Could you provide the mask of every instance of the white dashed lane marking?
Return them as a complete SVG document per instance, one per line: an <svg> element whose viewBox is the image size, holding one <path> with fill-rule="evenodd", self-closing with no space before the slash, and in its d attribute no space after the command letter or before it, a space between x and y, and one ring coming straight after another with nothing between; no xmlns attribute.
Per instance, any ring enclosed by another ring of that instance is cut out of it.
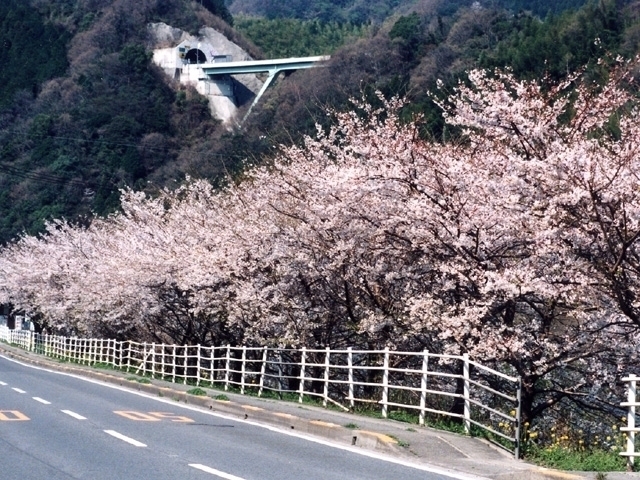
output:
<svg viewBox="0 0 640 480"><path fill-rule="evenodd" d="M22 394L26 393L27 392L23 390L18 388L11 388L15 391Z"/></svg>
<svg viewBox="0 0 640 480"><path fill-rule="evenodd" d="M32 397L33 399L34 400L38 402L46 405L50 405L52 403L39 397Z"/></svg>
<svg viewBox="0 0 640 480"><path fill-rule="evenodd" d="M60 410L64 413L70 416L79 420L86 420L86 417L84 417L72 411L66 410Z"/></svg>
<svg viewBox="0 0 640 480"><path fill-rule="evenodd" d="M114 437L124 441L134 446L139 447L147 447L147 445L143 443L112 430L104 430L104 432Z"/></svg>
<svg viewBox="0 0 640 480"><path fill-rule="evenodd" d="M204 465L198 464L188 464L190 466L197 469L217 476L227 480L245 480L240 477L220 471Z"/></svg>

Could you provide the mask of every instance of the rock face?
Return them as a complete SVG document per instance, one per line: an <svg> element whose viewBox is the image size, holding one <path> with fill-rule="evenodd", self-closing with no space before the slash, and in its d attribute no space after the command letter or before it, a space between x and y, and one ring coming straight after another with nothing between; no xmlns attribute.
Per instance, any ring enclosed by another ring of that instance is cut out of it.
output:
<svg viewBox="0 0 640 480"><path fill-rule="evenodd" d="M213 28L203 27L199 32L197 37L181 30L162 23L148 24L150 43L149 48L153 49L153 62L162 68L166 74L180 83L193 85L200 93L208 98L212 115L228 125L234 122L238 108L253 100L264 83L254 74L226 76L215 80L207 78L199 65L203 63L215 63L229 61L245 61L253 59L244 50Z"/></svg>

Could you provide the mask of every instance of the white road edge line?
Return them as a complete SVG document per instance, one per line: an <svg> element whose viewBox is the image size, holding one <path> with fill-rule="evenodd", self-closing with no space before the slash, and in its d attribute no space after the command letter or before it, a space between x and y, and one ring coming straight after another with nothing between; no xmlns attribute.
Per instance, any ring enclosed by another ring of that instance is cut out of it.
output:
<svg viewBox="0 0 640 480"><path fill-rule="evenodd" d="M34 400L38 402L46 405L50 405L52 403L39 397L32 397L33 399Z"/></svg>
<svg viewBox="0 0 640 480"><path fill-rule="evenodd" d="M143 397L175 407L189 410L235 422L247 424L282 434L303 439L315 443L342 450L349 451L356 454L392 463L427 472L441 475L458 480L491 480L486 477L456 471L452 469L413 462L357 447L337 444L326 440L277 427L235 417L180 403L134 390L70 373L58 371L36 366L13 359L1 354L0 357L11 362L30 368L69 377Z"/></svg>
<svg viewBox="0 0 640 480"><path fill-rule="evenodd" d="M62 410L60 411L70 416L79 420L86 420L86 417L83 416L76 413L72 411L66 410Z"/></svg>
<svg viewBox="0 0 640 480"><path fill-rule="evenodd" d="M124 441L128 443L137 447L147 447L147 445L143 443L112 430L104 430L104 432L114 437Z"/></svg>
<svg viewBox="0 0 640 480"><path fill-rule="evenodd" d="M189 466L197 469L220 477L227 480L244 480L243 478L217 470L207 466L199 464L189 464Z"/></svg>
<svg viewBox="0 0 640 480"><path fill-rule="evenodd" d="M11 389L17 392L23 394L27 392L23 390L18 388L13 388Z"/></svg>

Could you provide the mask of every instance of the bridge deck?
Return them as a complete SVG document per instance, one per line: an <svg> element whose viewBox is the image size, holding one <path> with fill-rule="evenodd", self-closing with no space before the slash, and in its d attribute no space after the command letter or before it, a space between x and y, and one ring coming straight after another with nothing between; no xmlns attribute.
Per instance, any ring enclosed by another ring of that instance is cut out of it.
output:
<svg viewBox="0 0 640 480"><path fill-rule="evenodd" d="M205 74L209 76L236 74L264 73L311 68L315 66L319 62L328 60L330 56L315 56L313 57L306 57L279 59L250 61L242 61L198 64Z"/></svg>
<svg viewBox="0 0 640 480"><path fill-rule="evenodd" d="M314 56L312 57L305 57L267 60L227 62L200 64L198 65L202 70L204 74L211 78L222 75L252 74L261 73L268 73L269 75L247 112L242 121L243 123L266 90L273 82L280 72L291 71L302 69L314 68L319 63L330 59L330 56Z"/></svg>

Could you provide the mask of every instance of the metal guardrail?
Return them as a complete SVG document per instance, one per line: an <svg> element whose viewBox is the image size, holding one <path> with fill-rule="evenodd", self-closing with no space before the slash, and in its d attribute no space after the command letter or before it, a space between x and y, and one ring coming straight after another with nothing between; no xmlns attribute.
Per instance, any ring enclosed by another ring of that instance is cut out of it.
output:
<svg viewBox="0 0 640 480"><path fill-rule="evenodd" d="M428 420L446 417L459 419L468 435L479 429L490 433L489 439L519 457L521 383L519 378L502 373L470 360L467 355L447 355L428 352L405 352L389 350L321 349L292 349L261 347L203 346L184 346L105 339L91 339L37 334L29 331L14 331L0 326L0 340L46 356L89 365L99 364L155 378L197 386L216 386L262 396L269 392L280 397L287 396L301 403L306 395L320 399L324 407L331 405L349 412L361 407L378 410L383 418L413 415L419 425L425 425Z"/></svg>

